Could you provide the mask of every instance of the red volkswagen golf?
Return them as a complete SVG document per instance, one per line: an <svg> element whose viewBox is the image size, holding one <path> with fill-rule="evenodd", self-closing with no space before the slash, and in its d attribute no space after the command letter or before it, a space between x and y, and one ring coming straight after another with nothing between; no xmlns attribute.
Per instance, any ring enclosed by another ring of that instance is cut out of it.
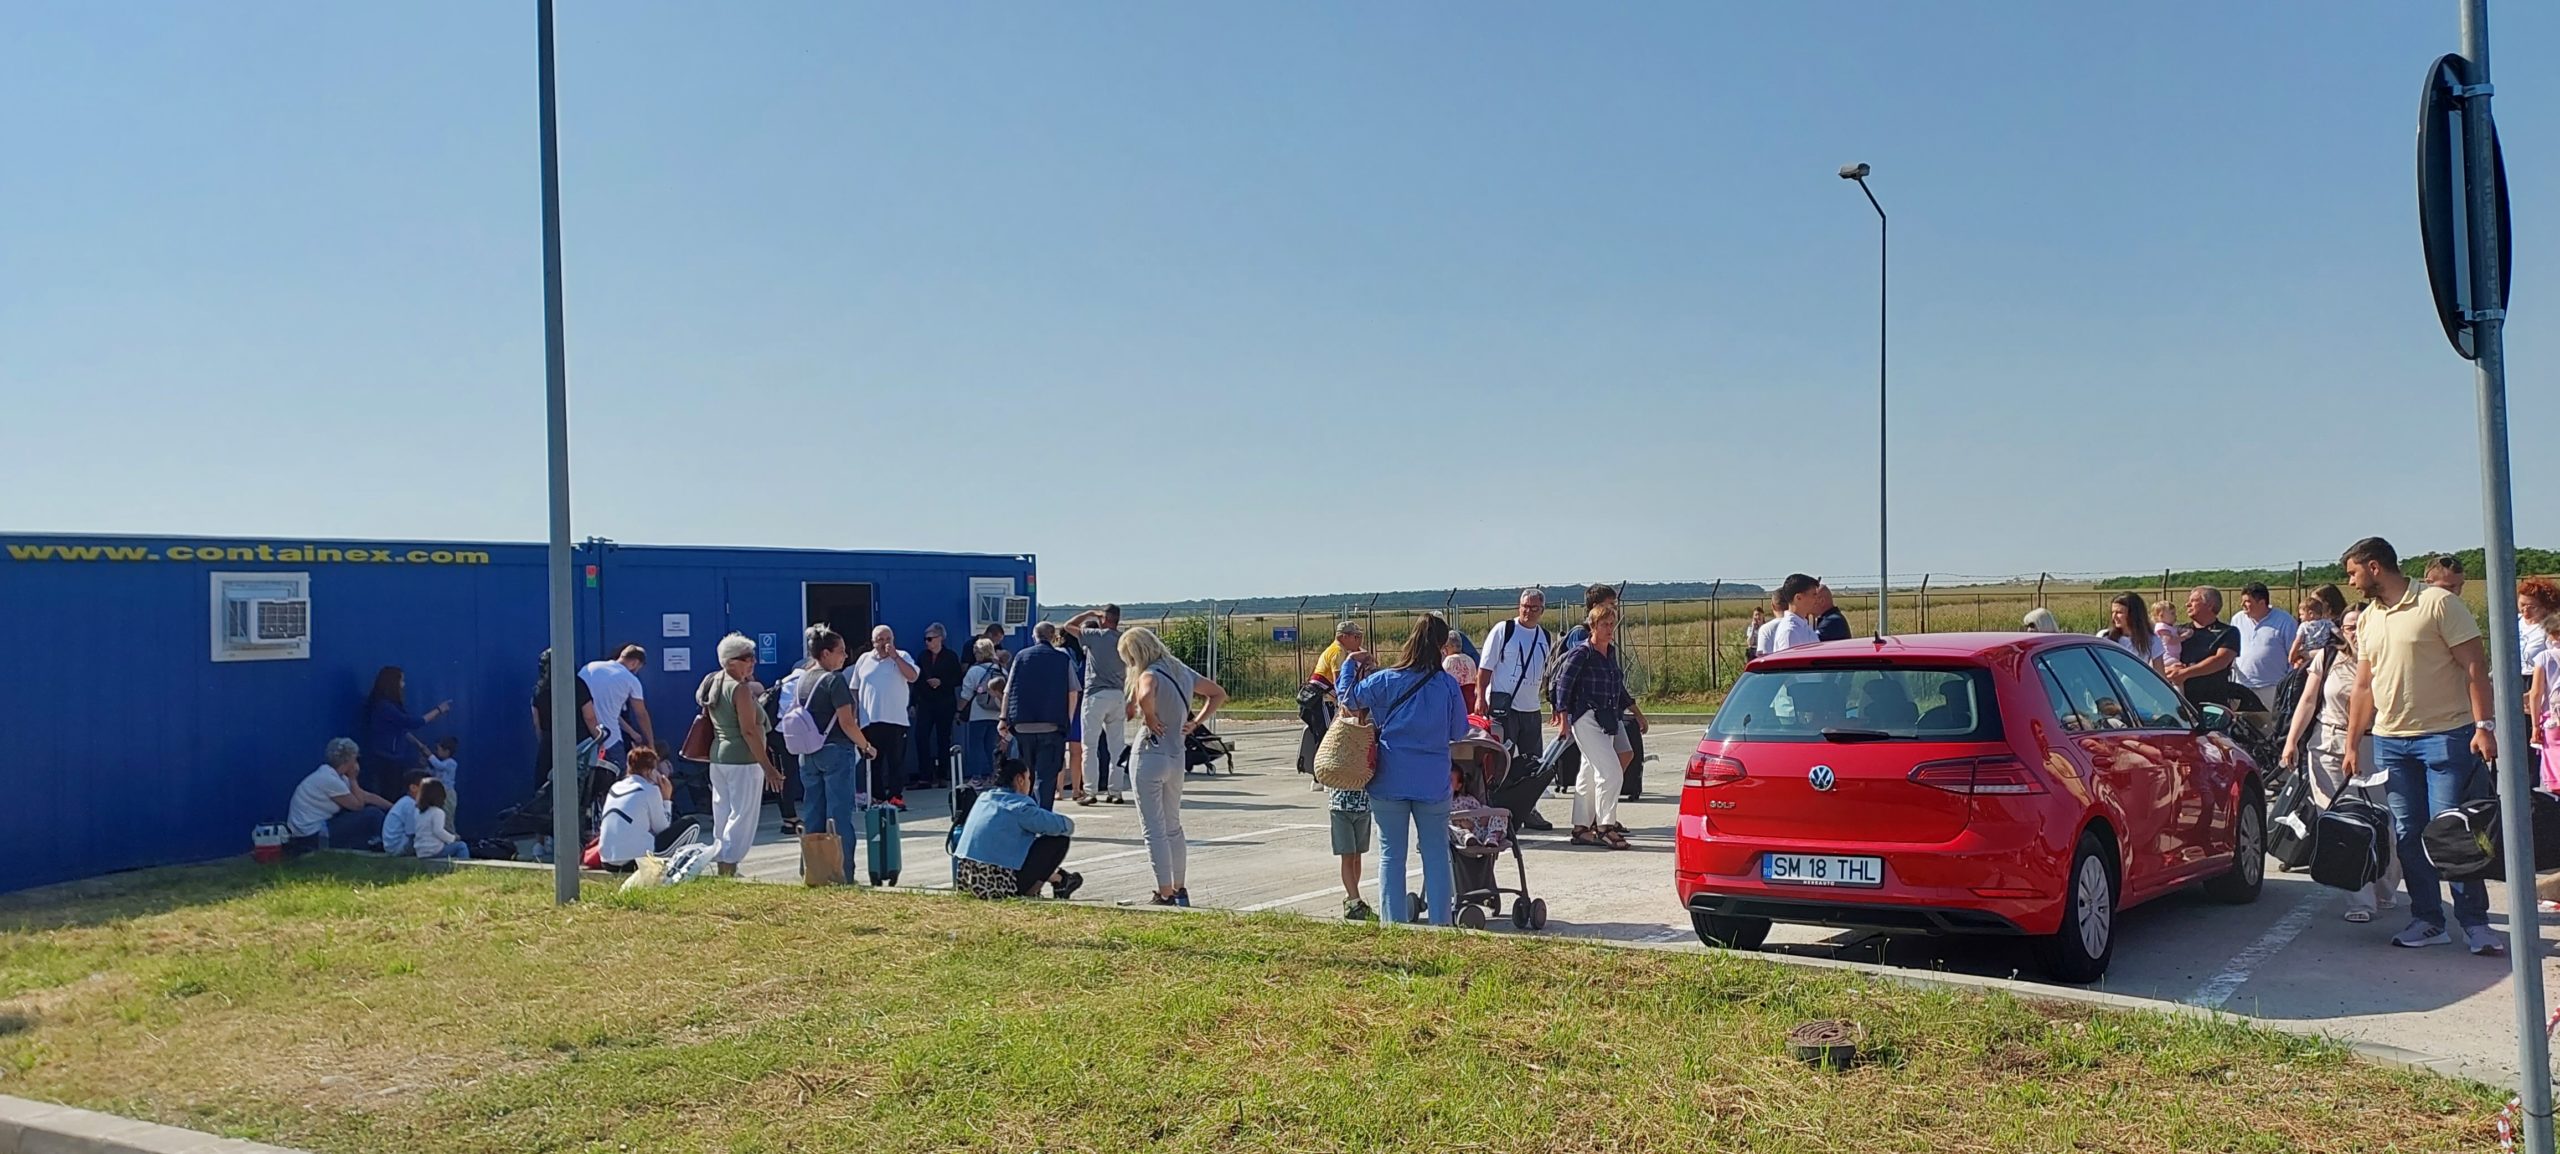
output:
<svg viewBox="0 0 2560 1154"><path fill-rule="evenodd" d="M2067 982L2092 982L2108 968L2118 911L2200 881L2217 900L2252 902L2263 883L2264 795L2256 766L2220 729L2223 716L2200 714L2139 659L2102 639L2048 634L1950 634L1825 643L1753 661L1729 694L1686 768L1677 837L1676 888L1708 945L1756 949L1775 920L1915 933L2018 935L2034 940L2052 977Z"/></svg>

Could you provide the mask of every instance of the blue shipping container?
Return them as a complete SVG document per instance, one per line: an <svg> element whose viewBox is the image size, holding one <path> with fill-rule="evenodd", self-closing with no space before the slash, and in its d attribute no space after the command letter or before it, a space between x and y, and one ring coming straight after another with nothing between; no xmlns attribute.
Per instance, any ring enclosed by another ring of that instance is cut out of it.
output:
<svg viewBox="0 0 2560 1154"><path fill-rule="evenodd" d="M485 832L499 811L533 792L534 737L529 702L538 656L549 638L541 545L50 536L9 538L0 572L0 711L0 891L136 868L244 853L252 825L281 819L292 786L316 767L329 737L357 736L365 697L380 666L402 666L413 712L450 699L455 710L419 735L459 739L458 820L465 833ZM725 632L771 639L769 675L799 658L798 632L811 619L892 626L905 649L920 649L924 625L940 620L960 639L1009 597L1036 599L1036 567L1028 556L629 546L595 540L578 549L579 662L633 641L652 651L644 679L661 743L672 745L693 716L691 693Z"/></svg>

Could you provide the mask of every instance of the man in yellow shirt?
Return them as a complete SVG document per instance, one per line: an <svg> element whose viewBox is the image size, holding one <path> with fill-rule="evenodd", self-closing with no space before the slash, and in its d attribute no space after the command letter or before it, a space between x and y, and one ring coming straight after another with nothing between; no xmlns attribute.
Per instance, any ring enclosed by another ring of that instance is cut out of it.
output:
<svg viewBox="0 0 2560 1154"><path fill-rule="evenodd" d="M2421 842L2421 832L2430 818L2489 794L2497 752L2493 700L2481 630L2467 607L2446 589L2414 581L2401 572L2396 550L2381 538L2367 538L2350 547L2341 559L2349 582L2370 601L2358 618L2359 664L2341 770L2349 783L2376 771L2387 773L2387 797L2414 918L2391 942L2411 949L2450 943L2437 873ZM2489 927L2486 882L2453 882L2454 912L2472 954L2503 955L2505 947ZM2360 765L2360 746L2367 735L2373 737L2373 766Z"/></svg>
<svg viewBox="0 0 2560 1154"><path fill-rule="evenodd" d="M1301 690L1298 704L1304 729L1297 764L1298 772L1312 775L1314 756L1335 712L1334 689L1344 658L1365 648L1364 631L1359 622L1347 619L1338 623L1335 638L1322 652L1308 683Z"/></svg>

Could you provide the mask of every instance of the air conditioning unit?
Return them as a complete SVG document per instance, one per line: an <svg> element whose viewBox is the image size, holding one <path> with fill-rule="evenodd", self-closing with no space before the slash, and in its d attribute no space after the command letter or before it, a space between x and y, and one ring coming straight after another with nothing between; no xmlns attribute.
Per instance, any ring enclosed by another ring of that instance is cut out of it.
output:
<svg viewBox="0 0 2560 1154"><path fill-rule="evenodd" d="M1021 628L1030 623L1031 601L1029 597L1004 597L1002 608L1002 623L1008 631Z"/></svg>
<svg viewBox="0 0 2560 1154"><path fill-rule="evenodd" d="M253 599L241 603L245 609L244 634L240 639L241 643L257 645L290 645L306 641L310 633L310 601L306 598L278 598L274 599Z"/></svg>

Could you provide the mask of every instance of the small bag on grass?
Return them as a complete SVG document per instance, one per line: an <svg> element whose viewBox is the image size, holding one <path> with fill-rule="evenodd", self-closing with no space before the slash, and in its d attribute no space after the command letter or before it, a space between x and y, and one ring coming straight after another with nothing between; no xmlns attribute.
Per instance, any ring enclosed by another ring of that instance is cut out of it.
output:
<svg viewBox="0 0 2560 1154"><path fill-rule="evenodd" d="M804 885L814 887L846 884L844 866L842 836L830 831L804 833L800 839L801 871Z"/></svg>

